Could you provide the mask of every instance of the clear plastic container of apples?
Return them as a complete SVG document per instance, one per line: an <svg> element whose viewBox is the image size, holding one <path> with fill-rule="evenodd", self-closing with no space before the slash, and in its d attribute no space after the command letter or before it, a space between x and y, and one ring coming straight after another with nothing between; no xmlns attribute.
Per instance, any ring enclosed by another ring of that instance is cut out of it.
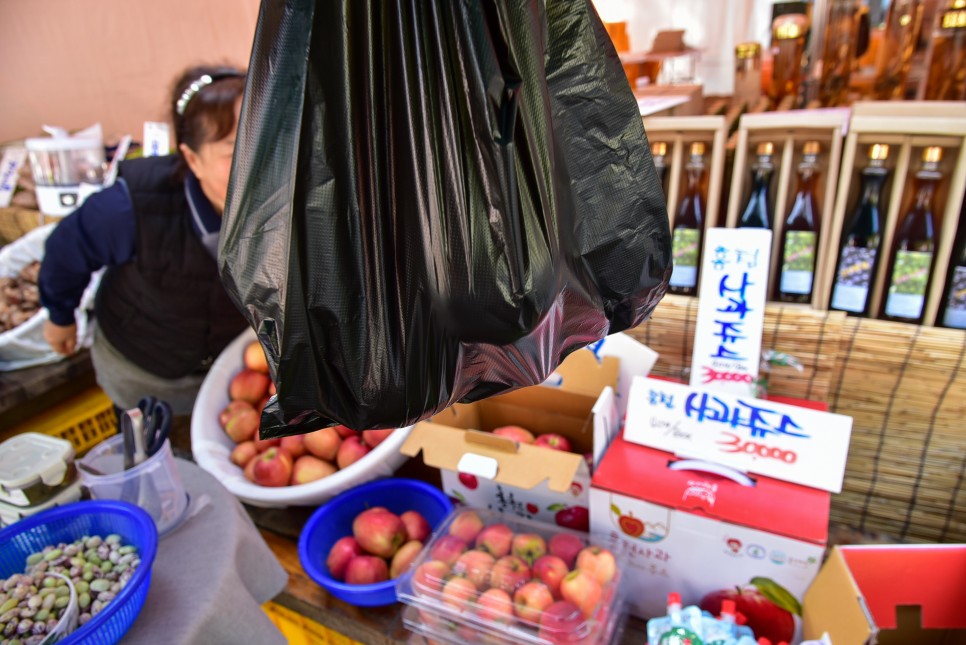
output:
<svg viewBox="0 0 966 645"><path fill-rule="evenodd" d="M412 574L399 579L396 597L409 606L402 615L407 629L429 640L443 643L544 644L608 644L617 638L624 624L624 600L620 590L622 578L620 555L589 542L586 534L481 509L459 508L440 526L412 566Z"/></svg>

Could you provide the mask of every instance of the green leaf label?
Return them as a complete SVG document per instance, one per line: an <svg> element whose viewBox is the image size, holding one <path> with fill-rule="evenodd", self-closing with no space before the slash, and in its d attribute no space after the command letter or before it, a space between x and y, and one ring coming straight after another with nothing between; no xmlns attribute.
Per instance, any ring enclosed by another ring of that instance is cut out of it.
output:
<svg viewBox="0 0 966 645"><path fill-rule="evenodd" d="M755 577L751 579L750 584L756 587L761 594L774 604L794 615L801 616L802 612L801 604L796 597L778 583L766 577Z"/></svg>
<svg viewBox="0 0 966 645"><path fill-rule="evenodd" d="M612 503L610 507L612 513L613 513L619 516L623 514L622 513L621 511L616 505Z"/></svg>
<svg viewBox="0 0 966 645"><path fill-rule="evenodd" d="M558 503L557 503L547 507L546 511L554 512L562 510L566 508L566 506L562 504Z"/></svg>

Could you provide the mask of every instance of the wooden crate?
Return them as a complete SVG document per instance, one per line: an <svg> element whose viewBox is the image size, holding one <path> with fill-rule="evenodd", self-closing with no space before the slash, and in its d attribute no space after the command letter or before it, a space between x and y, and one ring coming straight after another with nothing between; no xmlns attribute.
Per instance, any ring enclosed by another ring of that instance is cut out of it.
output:
<svg viewBox="0 0 966 645"><path fill-rule="evenodd" d="M770 298L780 274L781 262L779 257L785 219L792 205L797 187L796 169L802 158L802 147L806 141L818 141L820 145L819 164L821 170L818 199L820 211L819 231L812 297L813 307L828 301L825 277L830 256L838 256L830 247L832 221L842 150L842 137L849 120L849 109L830 109L746 114L741 117L735 145L735 155L726 223L729 228L737 226L741 208L745 205L751 189L749 157L754 159L758 144L766 141L774 144L775 156L775 174L772 187L773 238L772 257L768 293Z"/></svg>
<svg viewBox="0 0 966 645"><path fill-rule="evenodd" d="M934 261L933 279L926 300L923 324L934 325L940 307L966 183L966 104L937 102L872 102L854 104L843 154L838 192L831 224L832 235L828 242L835 255L824 271L823 301L818 306L826 307L831 296L842 233L858 197L860 173L865 164L863 158L869 146L877 143L890 145L888 167L892 170L883 195L884 203L880 208L885 214L882 245L870 296L870 311L872 316L878 315L888 284L888 261L899 218L913 196L913 176L919 164L919 155L924 147L937 145L944 148L941 170L944 177L936 196L939 236Z"/></svg>

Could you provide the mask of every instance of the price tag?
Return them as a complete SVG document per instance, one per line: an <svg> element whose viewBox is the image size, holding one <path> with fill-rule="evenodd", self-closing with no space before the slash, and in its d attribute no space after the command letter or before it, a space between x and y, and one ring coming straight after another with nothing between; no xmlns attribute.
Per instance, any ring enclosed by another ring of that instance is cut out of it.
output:
<svg viewBox="0 0 966 645"><path fill-rule="evenodd" d="M758 474L833 492L841 492L852 426L850 417L753 398L646 378L636 378L631 389L625 432L625 440L670 452L686 458L700 459L728 466L739 471Z"/></svg>
<svg viewBox="0 0 966 645"><path fill-rule="evenodd" d="M8 207L16 188L20 169L26 158L26 150L23 148L8 148L4 153L0 162L0 207Z"/></svg>
<svg viewBox="0 0 966 645"><path fill-rule="evenodd" d="M692 359L690 386L748 396L752 396L759 371L762 334L767 291L772 234L770 230L745 228L741 229L713 228L706 232L702 261L700 297Z"/></svg>

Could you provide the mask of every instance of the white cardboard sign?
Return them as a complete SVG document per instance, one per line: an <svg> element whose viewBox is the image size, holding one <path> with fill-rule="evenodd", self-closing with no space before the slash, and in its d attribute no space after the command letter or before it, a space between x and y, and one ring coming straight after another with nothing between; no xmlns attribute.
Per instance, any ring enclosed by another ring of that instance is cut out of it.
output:
<svg viewBox="0 0 966 645"><path fill-rule="evenodd" d="M692 359L690 386L752 397L759 371L761 344L766 299L772 234L770 230L745 228L741 229L712 228L706 233L702 259L700 297Z"/></svg>
<svg viewBox="0 0 966 645"><path fill-rule="evenodd" d="M850 417L743 396L739 396L648 378L636 378L632 386L625 429L625 440L670 452L682 457L701 459L725 465L740 471L758 474L837 493L841 491L852 425Z"/></svg>
<svg viewBox="0 0 966 645"><path fill-rule="evenodd" d="M0 164L0 207L7 207L10 203L17 186L19 171L26 158L26 148L9 148L4 151Z"/></svg>

